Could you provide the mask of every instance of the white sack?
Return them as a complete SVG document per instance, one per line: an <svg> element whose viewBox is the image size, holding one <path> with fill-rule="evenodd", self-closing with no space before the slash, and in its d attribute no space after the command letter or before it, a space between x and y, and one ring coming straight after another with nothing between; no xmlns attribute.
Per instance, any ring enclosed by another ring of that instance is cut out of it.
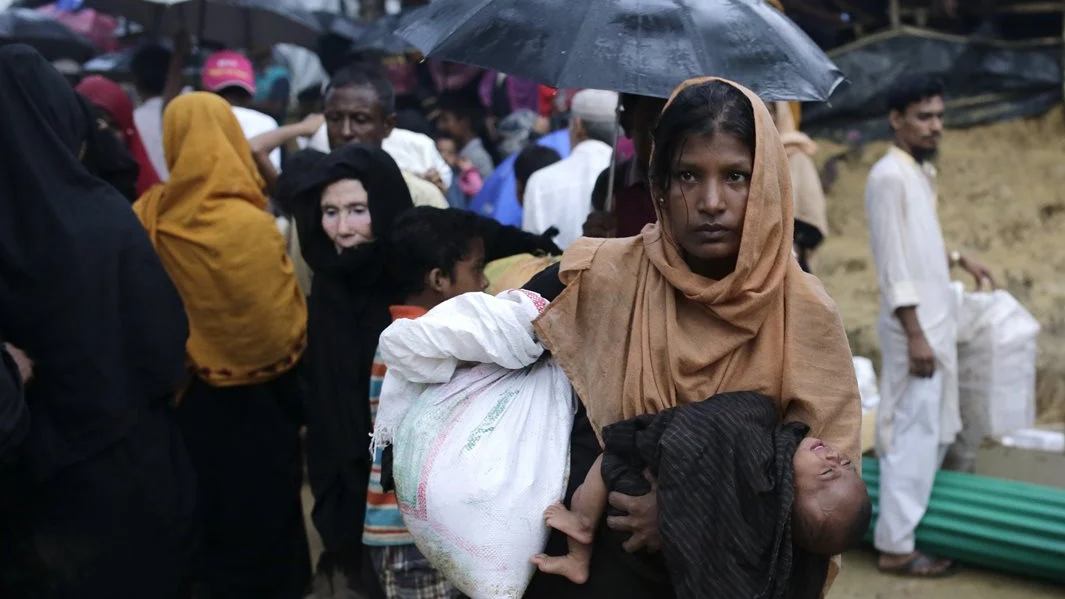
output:
<svg viewBox="0 0 1065 599"><path fill-rule="evenodd" d="M1035 420L1035 397L1037 342L1040 325L1007 291L965 293L959 312L959 340L958 351L960 406L963 428L948 460L953 468L971 471L975 455L985 438L1000 436L1019 429L1031 427Z"/></svg>

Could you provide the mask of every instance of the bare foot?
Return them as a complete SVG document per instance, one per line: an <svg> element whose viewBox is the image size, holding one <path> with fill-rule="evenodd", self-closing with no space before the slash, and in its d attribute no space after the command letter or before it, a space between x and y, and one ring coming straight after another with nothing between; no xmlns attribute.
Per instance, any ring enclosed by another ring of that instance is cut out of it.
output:
<svg viewBox="0 0 1065 599"><path fill-rule="evenodd" d="M532 562L544 573L564 576L575 584L586 584L589 574L589 562L571 554L563 556L549 556L545 554L538 554L532 558Z"/></svg>
<svg viewBox="0 0 1065 599"><path fill-rule="evenodd" d="M585 525L579 515L569 510L559 502L550 506L545 510L544 517L547 525L563 533L582 544L590 544L593 540L593 531Z"/></svg>

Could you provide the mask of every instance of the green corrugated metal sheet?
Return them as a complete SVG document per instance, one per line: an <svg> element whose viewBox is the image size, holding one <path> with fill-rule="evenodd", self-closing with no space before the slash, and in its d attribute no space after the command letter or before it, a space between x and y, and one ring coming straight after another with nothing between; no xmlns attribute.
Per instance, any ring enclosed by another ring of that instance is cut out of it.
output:
<svg viewBox="0 0 1065 599"><path fill-rule="evenodd" d="M924 551L961 562L1012 573L1065 583L1065 490L963 473L942 471L937 476L928 510L917 531L917 544ZM874 525L878 513L879 483L879 464L875 458L865 457L863 461L863 478L868 488L874 507ZM867 538L872 542L872 527Z"/></svg>

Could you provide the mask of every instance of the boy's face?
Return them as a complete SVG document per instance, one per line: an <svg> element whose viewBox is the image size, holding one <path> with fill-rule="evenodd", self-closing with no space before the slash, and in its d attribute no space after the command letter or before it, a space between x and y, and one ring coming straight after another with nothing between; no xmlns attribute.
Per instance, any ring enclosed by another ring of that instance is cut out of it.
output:
<svg viewBox="0 0 1065 599"><path fill-rule="evenodd" d="M455 143L452 139L445 138L437 140L437 149L448 165L454 168L457 161L457 152Z"/></svg>
<svg viewBox="0 0 1065 599"><path fill-rule="evenodd" d="M473 292L482 292L488 287L488 281L484 274L485 264L485 245L482 238L474 238L470 243L465 257L456 264L454 271L454 277L444 277L441 292L443 296L441 302L463 294Z"/></svg>

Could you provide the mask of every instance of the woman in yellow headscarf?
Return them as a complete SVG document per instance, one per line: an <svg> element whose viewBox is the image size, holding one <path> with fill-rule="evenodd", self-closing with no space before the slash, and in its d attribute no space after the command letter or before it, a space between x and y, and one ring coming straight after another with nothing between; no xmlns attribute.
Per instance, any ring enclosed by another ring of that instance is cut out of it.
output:
<svg viewBox="0 0 1065 599"><path fill-rule="evenodd" d="M199 474L201 511L206 521L204 541L193 577L206 597L298 597L309 580L309 559L300 503L301 476L299 435L301 399L295 369L305 346L307 312L284 241L271 217L249 146L228 103L212 93L190 93L171 101L164 114L164 149L170 176L168 183L151 188L133 207L184 301L189 320L187 361L194 376L179 405L178 418L191 456Z"/></svg>
<svg viewBox="0 0 1065 599"><path fill-rule="evenodd" d="M607 425L734 391L755 391L775 400L782 419L807 423L811 433L857 464L862 410L848 342L837 308L816 279L802 272L792 254L793 214L788 158L768 109L755 93L719 78L687 81L674 94L655 127L650 174L657 220L636 237L620 239L581 239L568 249L559 268L546 270L525 286L554 300L534 325L538 336L567 374L582 404L573 428L569 495L583 479L600 451L594 437ZM616 598L658 596L670 593L625 562L608 563L618 553L616 536L598 535L588 583L582 587L536 575L525 599L610 596ZM611 495L611 505L629 515L607 519L610 529L634 533L624 546L628 550L659 547L654 491L641 498ZM830 574L826 558L811 567L795 567L817 590ZM550 553L564 553L565 541L556 534L547 548ZM743 555L707 555L705 559L742 563ZM864 529L850 535L860 539Z"/></svg>

